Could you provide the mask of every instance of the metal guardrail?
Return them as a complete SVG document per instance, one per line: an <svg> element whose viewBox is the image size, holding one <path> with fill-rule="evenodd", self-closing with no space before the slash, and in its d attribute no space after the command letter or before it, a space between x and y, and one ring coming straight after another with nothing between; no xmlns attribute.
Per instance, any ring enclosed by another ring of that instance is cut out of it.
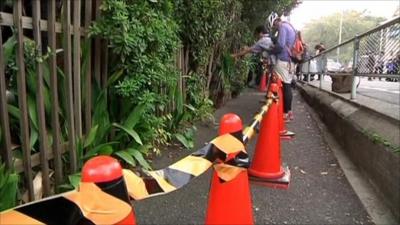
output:
<svg viewBox="0 0 400 225"><path fill-rule="evenodd" d="M396 81L400 81L400 17L398 16L385 23L341 43L324 51L317 55L311 57L301 64L301 74L307 77L307 82L310 82L310 77L317 74L323 78L324 74L332 77L339 76L351 76L352 83L351 92L351 99L355 99L358 80L354 77L364 77L384 79ZM322 79L320 81L320 89L322 85Z"/></svg>

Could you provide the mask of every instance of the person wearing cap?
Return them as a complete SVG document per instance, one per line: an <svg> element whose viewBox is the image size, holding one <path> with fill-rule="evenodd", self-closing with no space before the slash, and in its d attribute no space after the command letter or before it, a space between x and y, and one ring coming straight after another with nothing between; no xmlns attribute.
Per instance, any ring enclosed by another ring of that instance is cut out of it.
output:
<svg viewBox="0 0 400 225"><path fill-rule="evenodd" d="M266 22L269 28L277 30L277 34L276 41L273 48L269 52L270 54L274 54L277 59L274 69L278 76L282 81L283 85L284 105L284 117L286 121L293 120L292 105L292 100L293 96L291 88L291 83L293 79L295 70L295 66L291 59L291 49L295 43L296 35L296 31L290 23L281 20L277 13L272 12L268 17Z"/></svg>

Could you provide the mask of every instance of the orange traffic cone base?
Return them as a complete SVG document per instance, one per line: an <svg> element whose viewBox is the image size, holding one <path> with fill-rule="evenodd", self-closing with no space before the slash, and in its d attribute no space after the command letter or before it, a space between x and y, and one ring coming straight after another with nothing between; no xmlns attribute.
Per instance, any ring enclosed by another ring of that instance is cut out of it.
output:
<svg viewBox="0 0 400 225"><path fill-rule="evenodd" d="M289 187L291 176L290 170L288 166L283 166L284 174L282 177L278 178L263 178L250 175L249 177L252 184L254 184L267 187L269 188L278 189L283 189L285 190L289 188Z"/></svg>
<svg viewBox="0 0 400 225"><path fill-rule="evenodd" d="M284 176L284 172L285 172L283 167L281 166L279 170L280 171L274 172L264 172L252 169L253 168L249 168L248 171L249 175L252 176L261 178L270 179L278 179Z"/></svg>

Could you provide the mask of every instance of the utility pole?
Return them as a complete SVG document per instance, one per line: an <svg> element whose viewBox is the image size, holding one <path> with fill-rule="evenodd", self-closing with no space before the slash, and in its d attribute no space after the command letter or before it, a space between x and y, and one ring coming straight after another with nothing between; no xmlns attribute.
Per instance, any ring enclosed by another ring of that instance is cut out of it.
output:
<svg viewBox="0 0 400 225"><path fill-rule="evenodd" d="M342 34L343 19L343 15L344 13L342 9L341 14L339 27L339 31L338 44L341 44ZM337 62L339 62L340 48L341 47L337 48Z"/></svg>

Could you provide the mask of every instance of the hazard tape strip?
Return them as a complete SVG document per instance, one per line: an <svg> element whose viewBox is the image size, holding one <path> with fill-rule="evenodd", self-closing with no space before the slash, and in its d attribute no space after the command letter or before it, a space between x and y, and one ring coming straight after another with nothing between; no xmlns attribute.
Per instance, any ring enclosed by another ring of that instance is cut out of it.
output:
<svg viewBox="0 0 400 225"><path fill-rule="evenodd" d="M81 183L79 190L69 192L48 198L12 209L0 213L0 224L9 225L24 224L28 225L37 224L55 224L60 225L83 224L87 225L102 224L114 224L124 219L132 210L129 204L104 192L93 183Z"/></svg>
<svg viewBox="0 0 400 225"><path fill-rule="evenodd" d="M130 170L123 170L124 179L127 185L128 192L131 198L135 200L139 200L171 192L178 189L187 184L193 179L204 173L213 165L218 176L224 181L230 181L249 166L249 158L245 150L242 140L242 131L231 134L226 134L216 138L202 148L166 168L154 171L146 171L134 172Z"/></svg>
<svg viewBox="0 0 400 225"><path fill-rule="evenodd" d="M275 95L269 95L267 98L266 104L262 107L260 112L254 116L254 118L250 125L251 126L246 127L243 132L243 143L247 144L248 141L254 136L256 132L258 132L262 119L264 116L268 111L273 102L278 100L278 97Z"/></svg>
<svg viewBox="0 0 400 225"><path fill-rule="evenodd" d="M252 138L264 115L268 110L274 100L277 100L276 96L270 96L261 110L254 118L253 122L245 130L230 134L219 136L203 147L190 155L163 169L152 171L134 171L123 169L123 175L128 191L130 197L135 200L140 200L174 191L189 183L190 181L199 176L213 166L220 179L224 181L229 181L233 179L241 172L249 167L249 158L244 146L250 138ZM79 224L113 224L117 223L126 217L132 209L128 203L104 192L95 183L81 183L79 190L73 191L14 208L0 213L0 224L58 224L62 225Z"/></svg>
<svg viewBox="0 0 400 225"><path fill-rule="evenodd" d="M216 138L202 148L164 169L153 171L138 171L138 175L130 170L123 169L123 176L130 196L135 200L139 200L171 192L180 188L209 169L213 165L218 175L223 181L230 181L249 166L249 159L242 142L242 130L236 133L223 135ZM78 190L69 192L17 207L0 213L0 224L57 224L61 225L82 224L114 224L125 218L131 210L131 206L126 202L104 192L99 187L100 184L82 182Z"/></svg>

